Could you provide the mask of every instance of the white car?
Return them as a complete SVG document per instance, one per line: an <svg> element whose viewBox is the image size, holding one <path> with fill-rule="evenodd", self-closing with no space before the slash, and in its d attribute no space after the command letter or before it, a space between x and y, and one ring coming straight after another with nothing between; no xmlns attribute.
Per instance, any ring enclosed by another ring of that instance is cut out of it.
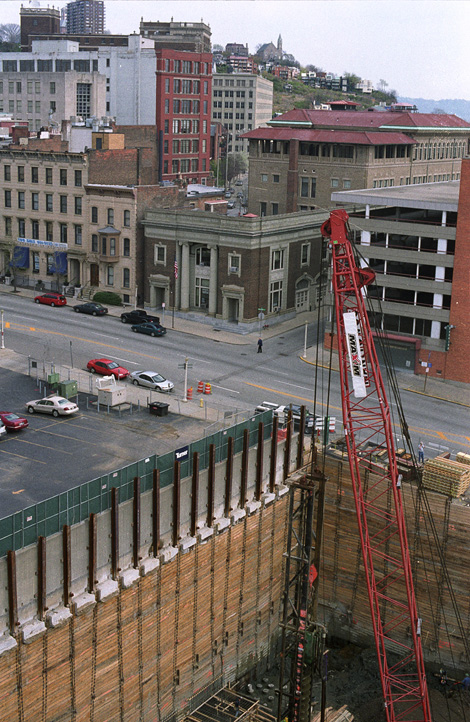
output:
<svg viewBox="0 0 470 722"><path fill-rule="evenodd" d="M153 371L136 371L130 374L130 379L134 385L138 385L156 390L162 392L171 392L174 388L174 384L158 373Z"/></svg>
<svg viewBox="0 0 470 722"><path fill-rule="evenodd" d="M63 397L53 394L41 399L33 400L27 403L26 406L27 411L31 414L36 412L41 413L50 414L55 417L77 413L79 409L78 405Z"/></svg>
<svg viewBox="0 0 470 722"><path fill-rule="evenodd" d="M5 425L0 421L0 436L7 433L7 430Z"/></svg>

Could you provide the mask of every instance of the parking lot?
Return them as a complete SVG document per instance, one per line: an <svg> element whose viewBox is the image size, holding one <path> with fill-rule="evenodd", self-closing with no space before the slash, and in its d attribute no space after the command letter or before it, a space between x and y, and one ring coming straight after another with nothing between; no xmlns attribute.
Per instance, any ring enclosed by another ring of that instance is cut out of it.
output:
<svg viewBox="0 0 470 722"><path fill-rule="evenodd" d="M29 427L18 432L5 434L0 437L0 518L79 485L149 455L166 453L202 436L205 422L190 417L173 414L163 417L152 416L145 406L119 415L115 410L108 414L103 409L98 413L95 405L86 404L86 394L79 394L80 412L73 416L56 418L40 414L27 414L24 403L42 396L34 379L7 368L1 368L0 410L7 410L28 417Z"/></svg>

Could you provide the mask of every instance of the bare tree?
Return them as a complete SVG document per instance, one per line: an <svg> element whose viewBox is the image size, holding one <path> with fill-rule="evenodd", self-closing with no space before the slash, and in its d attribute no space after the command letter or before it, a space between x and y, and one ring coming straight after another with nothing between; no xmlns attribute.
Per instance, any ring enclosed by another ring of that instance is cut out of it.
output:
<svg viewBox="0 0 470 722"><path fill-rule="evenodd" d="M15 45L20 43L21 35L20 26L16 24L10 23L12 24L0 24L0 42L8 44Z"/></svg>
<svg viewBox="0 0 470 722"><path fill-rule="evenodd" d="M386 80L382 79L380 79L379 82L379 90L383 92L386 92L386 88L388 87L388 83Z"/></svg>

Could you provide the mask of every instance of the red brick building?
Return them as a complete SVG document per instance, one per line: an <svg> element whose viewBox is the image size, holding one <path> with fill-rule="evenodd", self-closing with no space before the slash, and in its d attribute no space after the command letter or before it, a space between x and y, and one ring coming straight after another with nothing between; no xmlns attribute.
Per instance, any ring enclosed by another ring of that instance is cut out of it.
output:
<svg viewBox="0 0 470 722"><path fill-rule="evenodd" d="M180 180L186 183L206 183L210 173L210 136L212 80L212 53L192 52L161 48L156 51L157 60L156 81L156 121L158 136L160 180Z"/></svg>

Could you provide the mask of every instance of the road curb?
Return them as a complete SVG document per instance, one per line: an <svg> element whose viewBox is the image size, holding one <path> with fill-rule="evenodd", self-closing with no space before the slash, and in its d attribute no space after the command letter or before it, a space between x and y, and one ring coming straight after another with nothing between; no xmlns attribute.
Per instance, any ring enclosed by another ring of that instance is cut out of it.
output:
<svg viewBox="0 0 470 722"><path fill-rule="evenodd" d="M450 399L444 397L438 396L409 388L405 387L401 387L401 391L406 391L430 398L462 406L470 409L470 404L468 404Z"/></svg>

